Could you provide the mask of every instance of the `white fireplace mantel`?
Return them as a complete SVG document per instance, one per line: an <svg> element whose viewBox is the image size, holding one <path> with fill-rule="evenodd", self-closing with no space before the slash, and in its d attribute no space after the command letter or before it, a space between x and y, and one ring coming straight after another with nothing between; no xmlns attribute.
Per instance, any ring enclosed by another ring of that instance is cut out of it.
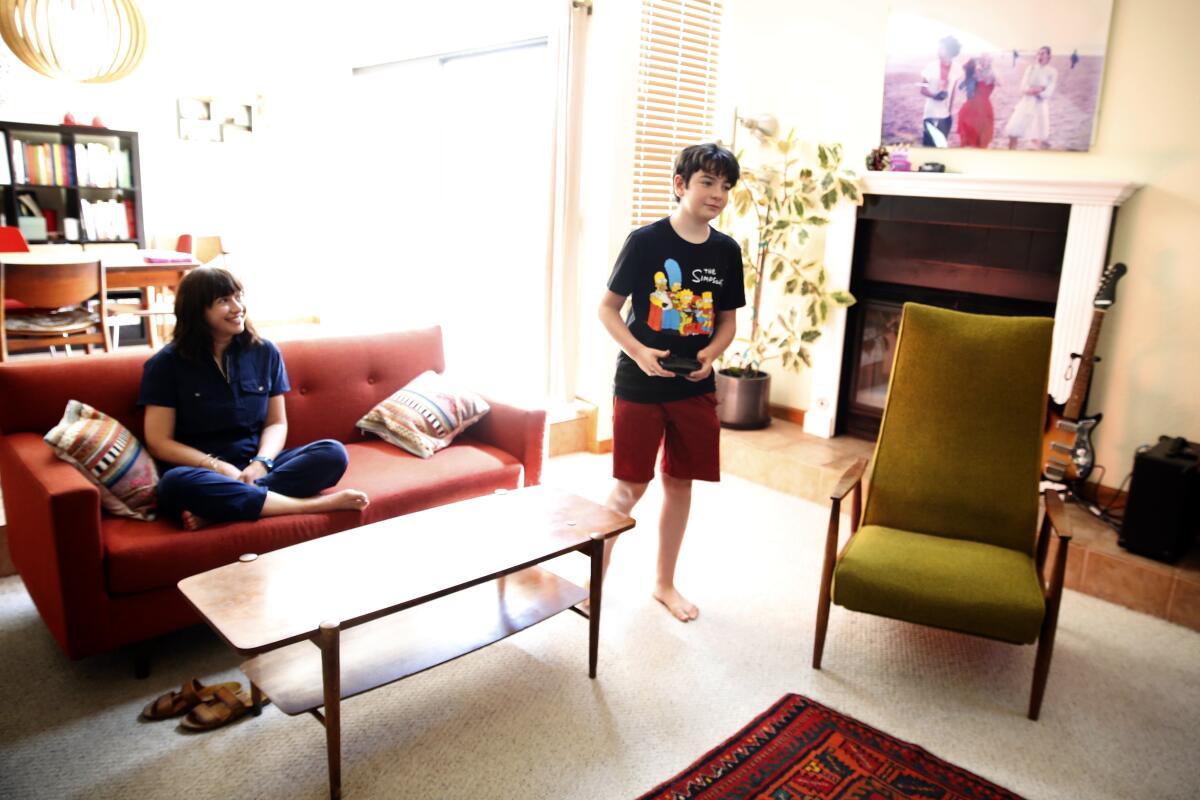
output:
<svg viewBox="0 0 1200 800"><path fill-rule="evenodd" d="M1071 206L1056 306L1050 377L1050 394L1059 402L1065 402L1071 386L1068 374L1071 353L1083 350L1091 318L1093 300L1106 259L1113 211L1137 190L1140 185L1122 181L1079 179L1049 179L945 173L891 172L870 172L863 176L861 187L863 194L1066 204ZM834 434L846 331L846 312L840 309L830 317L829 328L814 348L809 408L805 410L804 427L808 433L827 438ZM825 259L830 285L842 287L850 284L857 207L841 205L835 209L827 229Z"/></svg>

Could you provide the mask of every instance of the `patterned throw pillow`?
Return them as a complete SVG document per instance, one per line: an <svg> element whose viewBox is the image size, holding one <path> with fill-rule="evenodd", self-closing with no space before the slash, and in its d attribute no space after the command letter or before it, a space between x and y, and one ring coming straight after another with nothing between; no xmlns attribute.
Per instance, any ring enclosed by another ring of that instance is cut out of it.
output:
<svg viewBox="0 0 1200 800"><path fill-rule="evenodd" d="M111 513L142 520L155 519L157 471L153 460L138 440L118 421L79 401L69 400L61 421L43 437L59 458L72 464L99 488L103 507Z"/></svg>
<svg viewBox="0 0 1200 800"><path fill-rule="evenodd" d="M356 424L360 429L376 434L387 441L421 458L428 458L451 443L456 436L487 413L491 409L484 399L477 394L454 385L450 380L432 371L426 371L415 378L409 384L378 404Z"/></svg>

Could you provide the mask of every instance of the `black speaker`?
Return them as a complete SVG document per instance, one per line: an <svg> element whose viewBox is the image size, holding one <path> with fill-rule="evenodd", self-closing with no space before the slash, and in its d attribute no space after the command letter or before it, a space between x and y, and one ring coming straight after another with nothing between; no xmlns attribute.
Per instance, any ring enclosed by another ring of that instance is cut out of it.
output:
<svg viewBox="0 0 1200 800"><path fill-rule="evenodd" d="M1175 562L1190 549L1200 525L1200 446L1181 437L1161 436L1157 445L1136 455L1125 514L1118 541L1126 550L1161 561Z"/></svg>

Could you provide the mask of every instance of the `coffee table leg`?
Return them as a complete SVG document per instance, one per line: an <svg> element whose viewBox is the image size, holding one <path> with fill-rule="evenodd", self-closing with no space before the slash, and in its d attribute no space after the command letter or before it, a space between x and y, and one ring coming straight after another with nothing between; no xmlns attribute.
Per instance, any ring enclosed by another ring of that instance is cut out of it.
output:
<svg viewBox="0 0 1200 800"><path fill-rule="evenodd" d="M324 700L324 723L326 731L328 764L331 800L337 800L341 797L340 728L340 645L339 622L321 622L319 644L322 652L322 661Z"/></svg>
<svg viewBox="0 0 1200 800"><path fill-rule="evenodd" d="M599 534L592 534L591 559L590 593L588 614L589 624L589 677L594 679L596 675L598 653L599 631L603 574L603 558L605 547L604 538Z"/></svg>

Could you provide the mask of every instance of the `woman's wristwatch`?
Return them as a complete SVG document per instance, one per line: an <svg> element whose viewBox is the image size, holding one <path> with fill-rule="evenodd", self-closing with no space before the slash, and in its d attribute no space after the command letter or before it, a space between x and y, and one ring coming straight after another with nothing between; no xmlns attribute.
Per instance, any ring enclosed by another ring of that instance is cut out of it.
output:
<svg viewBox="0 0 1200 800"><path fill-rule="evenodd" d="M260 455L256 455L250 460L253 462L261 462L266 468L268 472L272 471L274 467L274 459Z"/></svg>

